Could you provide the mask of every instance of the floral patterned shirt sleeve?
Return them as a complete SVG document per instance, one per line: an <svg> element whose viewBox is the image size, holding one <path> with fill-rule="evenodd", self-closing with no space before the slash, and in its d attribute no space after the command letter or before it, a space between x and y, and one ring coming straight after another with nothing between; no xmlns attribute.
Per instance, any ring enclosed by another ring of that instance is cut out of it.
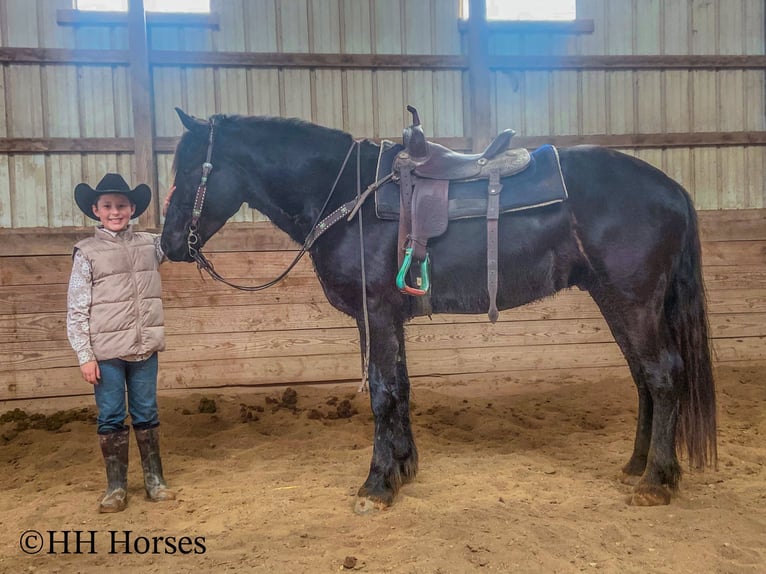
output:
<svg viewBox="0 0 766 574"><path fill-rule="evenodd" d="M154 244L157 256L157 259L160 264L167 260L161 246L161 235L158 234L154 236Z"/></svg>
<svg viewBox="0 0 766 574"><path fill-rule="evenodd" d="M91 349L89 321L91 301L92 273L90 263L78 249L74 255L68 290L67 334L70 343L77 356L80 365L97 359Z"/></svg>

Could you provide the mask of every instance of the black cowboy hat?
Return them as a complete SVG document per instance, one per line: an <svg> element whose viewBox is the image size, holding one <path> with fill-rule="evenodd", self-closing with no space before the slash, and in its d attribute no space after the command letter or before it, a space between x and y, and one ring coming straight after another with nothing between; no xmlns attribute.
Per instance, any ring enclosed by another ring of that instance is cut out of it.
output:
<svg viewBox="0 0 766 574"><path fill-rule="evenodd" d="M96 203L99 196L108 193L119 193L125 195L135 206L135 212L132 217L137 218L145 211L151 200L151 189L145 184L140 184L132 190L120 174L112 173L107 173L97 185L95 189L90 187L87 183L79 183L74 190L74 198L77 205L85 215L95 220L99 220L94 214L92 208Z"/></svg>

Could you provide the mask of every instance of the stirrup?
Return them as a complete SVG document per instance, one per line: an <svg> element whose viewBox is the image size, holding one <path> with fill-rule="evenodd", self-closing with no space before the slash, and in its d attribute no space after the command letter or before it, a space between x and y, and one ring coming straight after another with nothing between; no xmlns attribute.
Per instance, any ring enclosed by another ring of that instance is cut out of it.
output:
<svg viewBox="0 0 766 574"><path fill-rule="evenodd" d="M425 259L421 262L420 271L420 275L416 281L420 288L411 287L406 284L406 275L409 270L412 263L412 256L413 248L409 247L405 251L403 262L398 272L396 279L396 284L399 290L403 293L414 296L422 296L426 295L430 288L430 283L428 270L429 264L429 256L427 253Z"/></svg>

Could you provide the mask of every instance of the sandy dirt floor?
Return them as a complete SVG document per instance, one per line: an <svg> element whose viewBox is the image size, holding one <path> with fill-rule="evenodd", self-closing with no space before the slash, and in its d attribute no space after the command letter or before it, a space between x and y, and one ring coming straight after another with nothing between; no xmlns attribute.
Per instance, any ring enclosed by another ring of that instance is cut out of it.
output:
<svg viewBox="0 0 766 574"><path fill-rule="evenodd" d="M277 389L160 397L165 476L180 496L176 502L154 504L144 499L137 450L131 439L130 502L126 512L100 516L95 510L105 484L91 407L61 419L21 416L0 425L0 572L270 572L313 573L347 571L445 574L466 572L765 573L766 561L766 366L718 369L720 470L685 473L680 493L668 507L640 508L628 506L630 488L617 480L632 445L636 405L634 388L628 377L588 382L565 380L551 384L416 385L413 390L413 425L421 459L417 480L404 486L392 508L372 516L354 515L355 492L365 478L371 455L372 419L367 396L357 394L354 387L295 387L296 394ZM64 531L69 531L69 554L64 554ZM82 531L79 555L74 531ZM56 542L50 555L50 530Z"/></svg>

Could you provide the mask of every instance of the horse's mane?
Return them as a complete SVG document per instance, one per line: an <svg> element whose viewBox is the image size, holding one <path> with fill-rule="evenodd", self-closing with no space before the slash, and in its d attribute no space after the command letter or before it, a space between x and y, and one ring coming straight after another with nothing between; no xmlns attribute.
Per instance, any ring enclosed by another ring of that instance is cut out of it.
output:
<svg viewBox="0 0 766 574"><path fill-rule="evenodd" d="M288 134L308 139L322 133L341 142L348 142L352 136L348 133L341 130L312 123L299 118L287 118L279 116L250 116L235 114L216 114L209 117L208 122L215 122L215 125L224 130L233 130L257 132L274 131L274 137L283 137ZM172 166L172 176L175 177L179 158L189 149L191 140L197 142L201 134L195 130L186 130L182 136L179 142Z"/></svg>

